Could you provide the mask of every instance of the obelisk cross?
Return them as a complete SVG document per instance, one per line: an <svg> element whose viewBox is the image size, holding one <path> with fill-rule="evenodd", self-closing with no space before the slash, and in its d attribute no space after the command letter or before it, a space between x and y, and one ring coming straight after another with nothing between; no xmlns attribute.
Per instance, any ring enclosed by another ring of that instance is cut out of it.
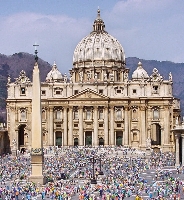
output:
<svg viewBox="0 0 184 200"><path fill-rule="evenodd" d="M38 59L37 53L38 54L37 48L39 45L35 43L33 46L35 47L35 60L37 63Z"/></svg>

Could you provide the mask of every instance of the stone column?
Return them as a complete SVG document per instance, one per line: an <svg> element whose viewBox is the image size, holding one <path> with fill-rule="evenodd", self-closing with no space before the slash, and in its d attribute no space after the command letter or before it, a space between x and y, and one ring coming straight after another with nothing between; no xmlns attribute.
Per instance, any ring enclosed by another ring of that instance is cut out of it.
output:
<svg viewBox="0 0 184 200"><path fill-rule="evenodd" d="M170 119L169 120L170 116L169 111L169 106L165 106L164 113L164 142L163 140L162 145L168 145L169 143L170 128L170 123L169 125ZM169 149L165 149L168 151L169 151Z"/></svg>
<svg viewBox="0 0 184 200"><path fill-rule="evenodd" d="M110 109L110 140L109 144L113 146L115 145L114 141L115 143L114 138L114 106L111 106Z"/></svg>
<svg viewBox="0 0 184 200"><path fill-rule="evenodd" d="M128 111L129 109L127 105L125 108L125 117L124 124L125 122L124 127L125 127L124 138L124 145L128 146L129 144L128 139L129 141L129 134L128 136L129 132L128 133L129 124Z"/></svg>
<svg viewBox="0 0 184 200"><path fill-rule="evenodd" d="M54 117L53 112L53 107L50 107L49 112L49 124L48 122L49 126L48 129L49 127L49 144L50 146L54 146L55 145L54 140L53 128L54 120L53 121Z"/></svg>
<svg viewBox="0 0 184 200"><path fill-rule="evenodd" d="M146 118L145 120L146 116L146 110L145 106L141 106L140 109L140 114L141 118L139 119L141 119L140 124L141 122L141 145L142 147L146 147Z"/></svg>
<svg viewBox="0 0 184 200"><path fill-rule="evenodd" d="M12 142L15 138L15 141L18 137L18 135L16 135L15 128L16 130L15 123L16 110L14 106L10 106L12 107L9 107L9 114L10 128L9 130L10 134L10 143L11 151L13 147ZM16 141L17 143L18 145L18 140Z"/></svg>
<svg viewBox="0 0 184 200"><path fill-rule="evenodd" d="M94 123L94 136L93 141L94 139L93 143L93 146L98 146L98 106L94 106L94 117L93 115Z"/></svg>
<svg viewBox="0 0 184 200"><path fill-rule="evenodd" d="M68 136L68 146L73 146L73 108L71 105L69 108L69 116L68 125L69 129Z"/></svg>
<svg viewBox="0 0 184 200"><path fill-rule="evenodd" d="M183 133L181 134L182 140L182 165L184 165L184 134Z"/></svg>
<svg viewBox="0 0 184 200"><path fill-rule="evenodd" d="M180 166L179 155L179 141L180 135L181 134L177 133L175 135L175 139L176 145L175 143L176 147L176 155L175 162L175 166Z"/></svg>
<svg viewBox="0 0 184 200"><path fill-rule="evenodd" d="M79 111L79 146L84 146L84 139L83 141L84 137L83 134L84 136L83 130L83 106L80 106L78 107Z"/></svg>
<svg viewBox="0 0 184 200"><path fill-rule="evenodd" d="M107 146L109 144L109 140L108 133L109 135L108 131L109 133L108 128L108 106L105 106L104 109L104 135L105 137L104 138L105 142L104 140L104 145Z"/></svg>
<svg viewBox="0 0 184 200"><path fill-rule="evenodd" d="M65 137L61 140L63 140L63 144L64 146L68 146L68 141L67 143L68 137L68 124L67 109L69 108L65 107L63 109L63 124L64 128L63 126L64 130L63 137Z"/></svg>

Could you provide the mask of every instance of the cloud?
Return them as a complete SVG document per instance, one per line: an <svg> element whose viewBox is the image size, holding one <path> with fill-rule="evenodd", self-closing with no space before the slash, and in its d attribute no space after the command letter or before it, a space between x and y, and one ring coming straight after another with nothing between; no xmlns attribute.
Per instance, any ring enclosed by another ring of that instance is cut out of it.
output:
<svg viewBox="0 0 184 200"><path fill-rule="evenodd" d="M39 56L52 64L55 60L59 68L63 71L68 71L68 69L72 67L72 58L75 47L78 43L75 41L79 41L83 38L80 36L84 36L90 32L91 25L87 19L76 19L63 15L44 15L32 13L20 13L4 18L0 18L0 24L3 28L0 32L0 52L4 54L12 54L16 52L25 52L34 53L34 49L32 45L36 42L40 45L38 48ZM89 30L85 28L89 26Z"/></svg>
<svg viewBox="0 0 184 200"><path fill-rule="evenodd" d="M177 1L173 0L124 0L116 2L110 11L103 8L103 12L101 12L101 16L105 23L107 31L112 35L118 39L124 48L126 57L135 56L142 59L167 60L177 62L184 62L184 51L182 47L184 46L184 29L183 25L184 17L184 1L180 0ZM68 70L72 68L72 60L74 49L80 40L91 32L94 19L89 19L89 16L77 18L72 17L68 14L54 14L50 15L28 12L23 12L4 17L0 17L0 26L3 27L0 31L0 52L7 55L19 52L23 52L34 53L34 49L32 45L36 42L40 45L38 48L38 56L52 64L55 60L58 67L62 73L68 72Z"/></svg>
<svg viewBox="0 0 184 200"><path fill-rule="evenodd" d="M175 62L179 62L184 61L184 57L179 57L178 54L183 55L183 53L179 53L178 50L179 49L184 52L179 46L184 46L184 32L183 23L184 15L183 10L184 6L184 2L180 0L176 2L175 0L128 0L126 1L119 1L113 8L111 12L105 15L106 20L111 34L118 38L118 39L123 46L125 50L126 56L134 56L145 59L170 60Z"/></svg>

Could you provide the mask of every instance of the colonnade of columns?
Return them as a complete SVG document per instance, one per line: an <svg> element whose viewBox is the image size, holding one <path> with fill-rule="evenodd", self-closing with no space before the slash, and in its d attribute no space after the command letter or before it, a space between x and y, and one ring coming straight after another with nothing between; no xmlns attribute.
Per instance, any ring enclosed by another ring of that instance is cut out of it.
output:
<svg viewBox="0 0 184 200"><path fill-rule="evenodd" d="M175 134L175 151L176 155L175 160L175 164L176 166L180 166L180 164L184 165L184 129L179 129L181 130L175 129L173 131ZM180 155L182 155L181 161L180 159ZM181 142L179 141L182 140ZM179 146L182 145L181 147ZM180 151L181 148L181 153Z"/></svg>
<svg viewBox="0 0 184 200"><path fill-rule="evenodd" d="M115 145L116 138L115 137L116 134L114 125L115 117L115 106L90 106L92 118L90 119L92 124L91 129L84 129L85 118L85 114L84 112L86 108L85 106L79 105L81 106L77 106L78 113L78 117L77 121L78 125L78 145L81 146L85 145L85 132L87 131L91 131L92 133L92 145L94 146L98 146L99 144L99 137L103 136L102 137L104 140L104 145ZM63 125L62 132L62 145L65 146L73 146L74 144L74 138L73 134L74 126L74 121L76 124L74 117L74 107L72 106L63 106L62 109L62 121ZM49 136L48 141L49 139L49 145L54 145L55 140L52 138L56 137L54 133L56 130L54 126L54 108L50 106L49 113L49 119L48 126ZM125 113L125 141L124 141L127 146L128 144L128 110L126 110ZM104 134L99 136L99 110L103 108L103 119L101 119L103 124L103 130ZM124 116L124 113L122 113L122 116ZM124 110L121 111L124 112Z"/></svg>

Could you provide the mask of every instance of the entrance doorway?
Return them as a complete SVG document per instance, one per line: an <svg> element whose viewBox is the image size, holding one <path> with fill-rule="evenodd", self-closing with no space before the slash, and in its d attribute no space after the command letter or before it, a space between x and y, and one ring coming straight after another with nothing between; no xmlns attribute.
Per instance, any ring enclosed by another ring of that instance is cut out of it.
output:
<svg viewBox="0 0 184 200"><path fill-rule="evenodd" d="M101 136L101 138L99 138L99 146L102 145L104 146L104 140Z"/></svg>
<svg viewBox="0 0 184 200"><path fill-rule="evenodd" d="M152 133L151 137L152 135L151 140L152 140L151 143L153 145L161 145L161 126L158 124L153 124L152 127Z"/></svg>
<svg viewBox="0 0 184 200"><path fill-rule="evenodd" d="M78 138L74 138L74 146L78 146Z"/></svg>
<svg viewBox="0 0 184 200"><path fill-rule="evenodd" d="M56 131L55 135L56 139L55 141L55 145L59 147L62 147L62 132L60 131Z"/></svg>
<svg viewBox="0 0 184 200"><path fill-rule="evenodd" d="M123 132L121 131L117 131L116 134L116 144L117 146L121 146L123 144L122 140L123 142Z"/></svg>
<svg viewBox="0 0 184 200"><path fill-rule="evenodd" d="M22 146L23 148L25 144L24 137L24 130L26 126L27 125L21 125L19 126L18 135L18 147L20 151Z"/></svg>
<svg viewBox="0 0 184 200"><path fill-rule="evenodd" d="M92 131L86 131L85 134L85 146L92 146Z"/></svg>

